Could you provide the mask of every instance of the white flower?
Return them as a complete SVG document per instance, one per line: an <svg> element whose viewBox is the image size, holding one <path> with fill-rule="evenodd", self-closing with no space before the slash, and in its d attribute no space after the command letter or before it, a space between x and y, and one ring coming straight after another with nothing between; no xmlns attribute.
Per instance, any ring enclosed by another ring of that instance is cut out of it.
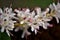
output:
<svg viewBox="0 0 60 40"><path fill-rule="evenodd" d="M6 8L6 12L3 11L2 15L2 19L0 18L2 20L1 27L1 32L5 32L3 31L6 30L6 32L10 37L9 30L13 30L14 26L14 23L17 22L12 20L12 19L14 16L15 15L10 13L13 13L11 9L8 14L7 10L8 11L7 9L9 8Z"/></svg>
<svg viewBox="0 0 60 40"><path fill-rule="evenodd" d="M60 15L60 3L58 2L56 6L55 3L54 3L49 6L51 9L52 10L56 11L54 12L56 13L52 16L56 18L57 23L59 23ZM53 13L52 12L52 14L53 14Z"/></svg>
<svg viewBox="0 0 60 40"><path fill-rule="evenodd" d="M35 18L37 22L39 25L40 26L41 26L45 29L49 28L48 27L48 24L45 23L49 23L47 22L53 20L51 19L53 18L49 17L46 16L49 11L49 8L47 8L46 11L41 11L40 14L42 15L36 15Z"/></svg>

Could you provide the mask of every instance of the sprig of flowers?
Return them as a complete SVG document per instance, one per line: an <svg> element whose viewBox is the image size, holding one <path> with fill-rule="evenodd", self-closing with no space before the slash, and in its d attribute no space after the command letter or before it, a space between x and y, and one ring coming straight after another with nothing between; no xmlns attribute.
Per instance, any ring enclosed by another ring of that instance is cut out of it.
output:
<svg viewBox="0 0 60 40"><path fill-rule="evenodd" d="M25 30L23 29L22 30L24 30L24 32L23 32L23 38L26 31L29 27L31 27L31 31L34 31L36 35L37 34L37 30L39 30L39 27L42 26L44 29L47 29L48 26L50 26L50 24L47 22L52 20L52 18L48 17L46 15L49 12L49 8L46 9L46 11L44 11L42 13L41 8L37 8L35 9L37 13L37 15L35 15L35 12L33 11L31 13L29 13L30 11L28 13L27 8L26 11L19 11L19 10L15 9L15 12L19 13L17 15L18 17L17 17L19 21L19 23L18 23L19 26L18 26L18 28L16 29L16 32L18 29L20 25L20 28L25 28ZM27 15L27 14L29 14ZM26 11L27 11L27 12ZM50 18L50 19L49 19Z"/></svg>
<svg viewBox="0 0 60 40"><path fill-rule="evenodd" d="M12 8L9 8L8 7L4 9L4 11L0 8L0 25L1 25L1 32L4 32L5 29L7 33L10 37L9 30L12 30L13 31L14 28L16 28L15 31L18 31L20 29L23 30L23 32L21 37L24 38L25 34L27 34L30 35L31 33L28 30L29 27L31 27L31 31L33 32L34 30L35 34L37 34L38 30L39 30L39 27L43 27L43 29L47 29L48 27L52 27L53 25L48 23L48 21L51 21L53 19L53 17L55 17L57 21L57 23L59 23L59 19L60 19L60 3L58 2L56 6L55 3L49 5L49 8L46 8L46 10L45 11L42 11L40 7L37 7L31 13L29 8L23 9L21 10L16 9L14 10L17 14L14 13L12 10ZM14 21L14 20L12 20L13 18L19 21ZM37 12L35 13L35 11ZM15 14L16 16L14 16ZM49 8L51 8L49 9ZM51 9L51 11L50 10ZM14 24L14 23L16 23ZM49 11L50 11L50 12Z"/></svg>

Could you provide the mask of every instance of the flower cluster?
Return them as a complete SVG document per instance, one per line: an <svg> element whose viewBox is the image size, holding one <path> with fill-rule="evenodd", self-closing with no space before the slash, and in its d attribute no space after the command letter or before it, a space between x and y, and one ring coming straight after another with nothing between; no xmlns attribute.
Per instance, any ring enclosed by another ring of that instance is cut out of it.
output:
<svg viewBox="0 0 60 40"><path fill-rule="evenodd" d="M10 37L9 30L13 30L14 26L14 23L17 21L13 21L12 18L16 18L13 16L16 15L12 12L12 8L10 8L6 7L5 9L4 7L4 12L0 7L0 20L1 32L5 32L3 31L6 30L6 32Z"/></svg>
<svg viewBox="0 0 60 40"><path fill-rule="evenodd" d="M1 27L1 32L4 32L5 29L7 33L10 37L9 30L12 30L13 31L14 28L16 28L15 31L18 31L20 29L23 30L23 33L22 33L22 39L24 37L25 34L27 34L30 35L31 33L28 30L29 27L31 27L31 31L33 32L34 30L35 34L37 34L38 31L37 30L39 30L39 27L43 27L44 29L47 29L48 27L52 27L53 25L48 23L50 21L53 19L53 17L55 17L57 21L57 23L59 23L59 18L60 18L60 3L57 3L57 5L55 5L55 3L49 5L49 8L46 8L46 10L44 11L42 11L40 7L37 7L31 13L29 8L24 8L21 11L20 8L19 9L14 9L14 11L12 11L12 8L8 8L8 7L4 8L4 10L3 10L0 8L0 27ZM17 20L17 21L14 21L13 19ZM16 12L16 13L13 12ZM15 16L15 15L17 15ZM17 13L17 14L16 13Z"/></svg>

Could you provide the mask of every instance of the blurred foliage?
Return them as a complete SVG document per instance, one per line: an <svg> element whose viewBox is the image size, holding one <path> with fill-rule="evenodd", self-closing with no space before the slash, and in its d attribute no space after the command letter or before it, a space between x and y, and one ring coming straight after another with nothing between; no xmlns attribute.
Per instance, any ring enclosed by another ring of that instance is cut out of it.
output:
<svg viewBox="0 0 60 40"><path fill-rule="evenodd" d="M11 39L5 32L1 33L0 31L0 40L11 40Z"/></svg>
<svg viewBox="0 0 60 40"><path fill-rule="evenodd" d="M38 6L42 8L44 8L48 7L49 4L53 2L53 0L0 0L0 7L9 6L12 2L12 6L13 8L22 7L20 8L25 7L30 7L30 8Z"/></svg>

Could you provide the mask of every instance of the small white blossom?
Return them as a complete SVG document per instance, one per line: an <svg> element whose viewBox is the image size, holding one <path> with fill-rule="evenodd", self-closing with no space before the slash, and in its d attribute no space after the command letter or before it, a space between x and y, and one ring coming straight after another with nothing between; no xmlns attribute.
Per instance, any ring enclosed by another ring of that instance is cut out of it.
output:
<svg viewBox="0 0 60 40"><path fill-rule="evenodd" d="M57 5L54 3L49 6L51 9L52 10L54 10L56 14L52 16L56 18L57 23L59 23L60 15L60 3L58 1Z"/></svg>
<svg viewBox="0 0 60 40"><path fill-rule="evenodd" d="M2 20L1 25L1 32L5 32L3 31L6 30L6 32L10 37L9 30L13 30L14 26L14 23L17 22L12 20L12 19L14 16L15 15L11 13L13 13L12 10L13 9L5 8L2 14L2 19L0 18ZM9 11L8 12L8 10L9 10ZM5 11L7 12L4 12Z"/></svg>

